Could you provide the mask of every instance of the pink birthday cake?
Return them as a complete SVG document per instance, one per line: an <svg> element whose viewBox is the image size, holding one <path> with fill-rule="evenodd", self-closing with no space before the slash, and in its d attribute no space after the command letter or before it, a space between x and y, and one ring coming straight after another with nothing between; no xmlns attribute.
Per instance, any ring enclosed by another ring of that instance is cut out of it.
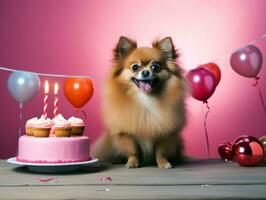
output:
<svg viewBox="0 0 266 200"><path fill-rule="evenodd" d="M19 138L18 153L17 160L22 162L41 163L57 163L76 162L80 162L90 160L89 147L90 147L89 142L89 138L85 136L71 137L52 137L54 136L44 138L40 137L35 137L24 135Z"/></svg>
<svg viewBox="0 0 266 200"><path fill-rule="evenodd" d="M72 128L76 128L76 124L73 125L62 117L62 115L60 115L52 120L40 118L41 119L27 120L30 121L26 123L26 132L27 134L20 137L18 144L18 150L17 161L23 162L36 163L58 163L79 162L86 161L90 160L90 147L89 138L86 136L82 136L83 129L79 133L79 135L75 134L72 134ZM82 121L77 118L74 120L79 122L79 126L84 125ZM27 133L30 129L31 134ZM70 121L74 121L72 117ZM48 129L50 132L46 133ZM39 134L40 130L42 134Z"/></svg>

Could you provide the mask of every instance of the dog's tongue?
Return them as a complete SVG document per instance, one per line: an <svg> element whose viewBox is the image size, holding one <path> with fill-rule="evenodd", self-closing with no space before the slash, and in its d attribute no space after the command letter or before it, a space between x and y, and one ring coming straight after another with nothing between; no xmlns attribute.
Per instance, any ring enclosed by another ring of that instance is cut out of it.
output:
<svg viewBox="0 0 266 200"><path fill-rule="evenodd" d="M141 90L145 92L149 92L152 88L150 84L143 81L139 81L139 86Z"/></svg>

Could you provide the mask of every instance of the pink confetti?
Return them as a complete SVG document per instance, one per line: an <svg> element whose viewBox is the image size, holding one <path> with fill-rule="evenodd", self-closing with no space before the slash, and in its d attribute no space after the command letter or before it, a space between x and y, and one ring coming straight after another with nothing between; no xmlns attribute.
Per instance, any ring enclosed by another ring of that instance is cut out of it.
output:
<svg viewBox="0 0 266 200"><path fill-rule="evenodd" d="M57 177L52 177L48 178L44 179L46 178L39 178L37 179L41 182L48 182L57 180Z"/></svg>
<svg viewBox="0 0 266 200"><path fill-rule="evenodd" d="M99 179L97 180L104 181L110 181L111 183L112 179L111 177L100 177L96 179Z"/></svg>

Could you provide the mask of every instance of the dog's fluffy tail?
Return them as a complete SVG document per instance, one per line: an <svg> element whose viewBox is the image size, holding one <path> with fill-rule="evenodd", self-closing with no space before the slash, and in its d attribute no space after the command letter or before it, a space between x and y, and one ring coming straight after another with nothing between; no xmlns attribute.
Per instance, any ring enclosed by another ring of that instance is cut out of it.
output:
<svg viewBox="0 0 266 200"><path fill-rule="evenodd" d="M98 159L101 161L105 161L109 162L113 160L116 154L116 152L113 146L112 141L109 135L105 133L92 145L92 155L93 157Z"/></svg>

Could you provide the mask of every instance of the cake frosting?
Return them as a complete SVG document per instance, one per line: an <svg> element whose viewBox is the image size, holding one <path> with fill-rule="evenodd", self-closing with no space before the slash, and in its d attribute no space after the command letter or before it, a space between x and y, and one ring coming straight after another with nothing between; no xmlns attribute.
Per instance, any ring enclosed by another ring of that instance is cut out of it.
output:
<svg viewBox="0 0 266 200"><path fill-rule="evenodd" d="M71 123L67 120L60 114L59 114L54 118L53 119L53 124L54 128L59 127L67 127L71 126Z"/></svg>
<svg viewBox="0 0 266 200"><path fill-rule="evenodd" d="M89 149L90 145L89 144L89 138L85 136L73 137L54 137L38 138L25 135L19 138L18 151L17 160L22 162L41 163L59 163L74 162L78 162L90 160Z"/></svg>
<svg viewBox="0 0 266 200"><path fill-rule="evenodd" d="M78 118L72 116L72 117L69 118L68 121L71 125L72 126L84 126L84 123L82 119Z"/></svg>
<svg viewBox="0 0 266 200"><path fill-rule="evenodd" d="M49 118L44 118L44 116L41 116L39 119L35 120L34 119L31 123L33 128L34 127L45 128L49 128L51 127L53 123L51 119Z"/></svg>
<svg viewBox="0 0 266 200"><path fill-rule="evenodd" d="M37 119L39 118L35 117L34 118L27 120L26 125L26 127L31 127L35 124L37 124L35 123L39 120Z"/></svg>

